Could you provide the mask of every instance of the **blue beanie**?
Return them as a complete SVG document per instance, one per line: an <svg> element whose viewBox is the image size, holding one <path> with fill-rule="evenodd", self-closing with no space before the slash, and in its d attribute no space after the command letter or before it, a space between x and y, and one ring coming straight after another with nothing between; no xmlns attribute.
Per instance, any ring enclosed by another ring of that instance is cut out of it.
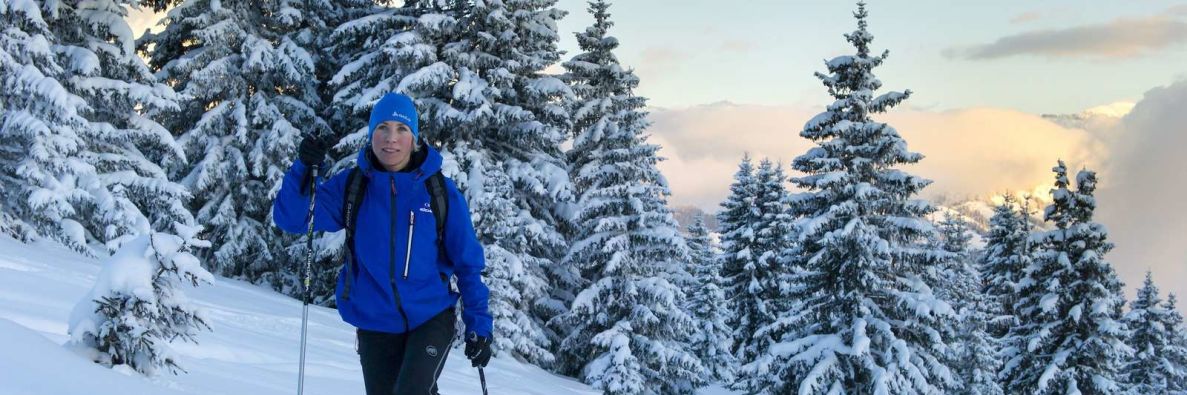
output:
<svg viewBox="0 0 1187 395"><path fill-rule="evenodd" d="M378 101L374 105L371 111L370 118L368 136L368 142L372 141L373 135L376 128L379 124L388 121L397 121L403 123L408 126L415 140L419 137L418 128L418 114L414 101L409 96L399 93L387 93Z"/></svg>

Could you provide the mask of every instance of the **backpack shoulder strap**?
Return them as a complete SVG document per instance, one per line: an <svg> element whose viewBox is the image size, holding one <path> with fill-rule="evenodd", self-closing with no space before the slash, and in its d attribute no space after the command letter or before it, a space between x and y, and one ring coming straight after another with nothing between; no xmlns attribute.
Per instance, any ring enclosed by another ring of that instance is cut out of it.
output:
<svg viewBox="0 0 1187 395"><path fill-rule="evenodd" d="M347 178L343 204L343 219L346 232L344 265L348 271L343 292L344 299L349 299L352 275L348 272L352 269L355 257L354 244L354 238L359 209L362 203L362 198L366 188L367 179L356 165L350 171Z"/></svg>
<svg viewBox="0 0 1187 395"><path fill-rule="evenodd" d="M362 202L362 196L365 190L367 181L366 177L362 175L360 170L357 166L352 168L347 178L343 211L344 226L347 231L347 237L352 238L358 215L358 210Z"/></svg>
<svg viewBox="0 0 1187 395"><path fill-rule="evenodd" d="M430 196L430 207L435 217L438 242L443 244L445 226L448 215L448 194L446 189L444 176L439 171L431 175L426 179L425 184Z"/></svg>
<svg viewBox="0 0 1187 395"><path fill-rule="evenodd" d="M430 207L433 213L436 223L437 240L440 256L444 259L449 259L444 247L444 234L449 208L449 198L445 183L445 178L439 171L429 176L425 181L426 188L430 196ZM456 280L456 276L449 275L448 278L445 273L440 273L441 278L448 291L452 293L459 293Z"/></svg>

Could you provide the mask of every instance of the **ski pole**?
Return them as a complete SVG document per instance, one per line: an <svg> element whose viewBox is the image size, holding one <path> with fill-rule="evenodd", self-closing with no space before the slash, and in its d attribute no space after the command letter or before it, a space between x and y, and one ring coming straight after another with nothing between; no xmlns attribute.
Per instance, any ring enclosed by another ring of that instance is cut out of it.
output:
<svg viewBox="0 0 1187 395"><path fill-rule="evenodd" d="M310 203L308 213L307 247L308 251L307 258L302 269L303 285L302 299L303 305L301 335L300 356L298 390L298 395L303 395L303 384L306 348L307 323L308 319L311 269L313 257L313 237L314 211L316 192L316 183L318 176L319 165L315 165L311 170L313 172L310 183Z"/></svg>
<svg viewBox="0 0 1187 395"><path fill-rule="evenodd" d="M485 377L483 368L479 367L478 369L480 377L481 386L482 386L483 395L488 395L487 393L487 389Z"/></svg>

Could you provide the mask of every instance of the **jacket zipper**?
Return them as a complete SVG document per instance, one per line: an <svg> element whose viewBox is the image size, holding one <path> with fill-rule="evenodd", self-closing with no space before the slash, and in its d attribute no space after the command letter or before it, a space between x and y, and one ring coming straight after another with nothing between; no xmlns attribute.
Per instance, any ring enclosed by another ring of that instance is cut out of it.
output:
<svg viewBox="0 0 1187 395"><path fill-rule="evenodd" d="M390 212L391 222L391 239L389 244L390 248L390 267L389 271L391 288L392 288L394 301L403 321L406 333L409 329L408 318L406 313L402 306L398 290L396 284L396 253L395 249L396 231L396 197L397 193L394 178L390 178L391 196Z"/></svg>
<svg viewBox="0 0 1187 395"><path fill-rule="evenodd" d="M415 217L415 213L411 210L409 213L409 218L408 234L406 251L405 264L403 274L403 278L406 280L409 274L410 258L413 237Z"/></svg>

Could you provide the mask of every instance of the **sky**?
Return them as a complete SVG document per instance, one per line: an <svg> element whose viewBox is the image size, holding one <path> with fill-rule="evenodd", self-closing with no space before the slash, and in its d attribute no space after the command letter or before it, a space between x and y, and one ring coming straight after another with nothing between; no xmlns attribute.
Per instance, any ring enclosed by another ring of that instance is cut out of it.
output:
<svg viewBox="0 0 1187 395"><path fill-rule="evenodd" d="M867 6L874 51L889 50L891 56L875 72L887 90L912 90L909 100L876 119L894 127L925 160L904 169L934 180L923 197L984 197L1010 192L1030 192L1043 199L1052 183L1051 167L1062 158L1074 172L1085 168L1100 172L1097 219L1109 229L1116 247L1109 255L1131 295L1149 269L1163 288L1187 297L1187 170L1187 117L1180 109L1187 105L1187 1L1017 1L871 0ZM610 34L619 39L618 59L641 78L636 94L649 99L650 141L661 146L661 168L672 190L671 204L696 206L712 213L726 196L733 172L745 153L786 163L812 146L798 135L804 123L832 101L814 74L824 70L824 60L853 52L841 35L854 30L854 1L777 1L633 0L612 2ZM560 0L556 6L570 13L558 25L565 58L579 52L573 34L592 23L583 0ZM1097 114L1079 122L1054 122L1042 114L1079 114ZM134 15L130 18L135 32L150 24L152 16Z"/></svg>
<svg viewBox="0 0 1187 395"><path fill-rule="evenodd" d="M876 119L894 126L925 160L905 169L935 181L923 195L963 198L1027 192L1046 200L1056 159L1064 159L1073 172L1086 168L1100 172L1097 219L1109 229L1116 247L1108 256L1132 295L1149 269L1163 290L1187 295L1187 159L1187 118L1180 109L1187 105L1187 1L938 1L872 0L867 6L874 51L889 50L891 56L875 72L888 90L912 90L912 98ZM672 205L694 205L712 213L727 194L733 172L745 153L786 163L813 145L797 135L805 122L832 102L814 73L824 70L824 60L854 51L841 35L855 29L854 2L833 1L749 1L722 7L719 1L619 1L611 9L620 62L636 71L641 81L636 93L650 99L651 141L662 146L662 169L672 187ZM571 12L558 26L563 33L581 30L592 21L581 1L561 0L558 6ZM1042 114L1095 114L1077 122L1056 122ZM571 33L562 39L561 48L577 53Z"/></svg>

